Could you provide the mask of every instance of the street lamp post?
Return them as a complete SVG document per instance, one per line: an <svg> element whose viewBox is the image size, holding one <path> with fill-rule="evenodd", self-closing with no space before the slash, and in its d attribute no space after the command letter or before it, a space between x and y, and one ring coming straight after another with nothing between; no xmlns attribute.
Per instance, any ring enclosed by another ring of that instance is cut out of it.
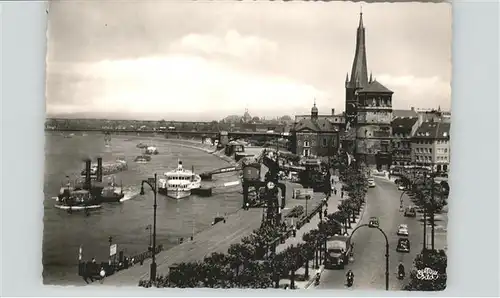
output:
<svg viewBox="0 0 500 298"><path fill-rule="evenodd" d="M305 215L307 218L308 212L308 201L310 197L310 195L306 195L305 198L305 202L306 200L305 205Z"/></svg>
<svg viewBox="0 0 500 298"><path fill-rule="evenodd" d="M155 281L156 279L156 272L157 268L156 259L156 222L157 200L157 174L155 173L153 179L149 178L148 180L143 180L141 183L141 189L140 194L144 196L144 184L146 184L150 186L153 191L154 195L154 203L153 207L154 211L153 216L153 228L152 251L152 262L150 268L150 277L151 281Z"/></svg>
<svg viewBox="0 0 500 298"><path fill-rule="evenodd" d="M352 237L357 230L362 227L366 227L378 229L383 235L385 239L386 243L385 262L386 267L385 270L385 283L386 291L390 290L389 289L389 245L388 238L385 232L379 227L371 227L367 224L362 224L353 230L349 238L349 242L350 241Z"/></svg>
<svg viewBox="0 0 500 298"><path fill-rule="evenodd" d="M149 241L148 250L151 250L152 248L152 228L151 224L148 224L146 228L146 230L149 230Z"/></svg>

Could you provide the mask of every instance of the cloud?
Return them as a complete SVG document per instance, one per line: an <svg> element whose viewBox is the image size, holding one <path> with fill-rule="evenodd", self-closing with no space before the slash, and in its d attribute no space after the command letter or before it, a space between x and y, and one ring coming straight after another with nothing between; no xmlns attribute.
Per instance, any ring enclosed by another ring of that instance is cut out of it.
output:
<svg viewBox="0 0 500 298"><path fill-rule="evenodd" d="M242 36L237 30L228 30L224 36L220 36L203 34L189 34L176 41L172 42L170 49L174 52L214 55L228 55L235 58L247 60L248 59L254 60L264 58L271 58L275 56L278 50L278 46L277 43L255 36Z"/></svg>
<svg viewBox="0 0 500 298"><path fill-rule="evenodd" d="M302 107L314 98L324 96L324 92L310 85L282 76L261 74L239 69L203 58L187 55L177 55L166 57L156 57L131 60L105 61L87 64L83 63L71 65L54 63L50 68L47 89L47 113L52 114L67 109L78 112L90 111L95 112L138 113L162 113L166 119L171 114L191 112L204 118L221 117L247 107L253 111L265 111L272 114L293 113L297 107ZM64 94L72 94L74 107L59 104L50 98L62 91L58 88L72 88L71 84L51 84L51 78L62 73L77 75L82 78L76 90L67 90ZM237 49L232 53L240 53Z"/></svg>
<svg viewBox="0 0 500 298"><path fill-rule="evenodd" d="M424 108L435 108L439 105L445 109L449 109L451 101L451 82L444 80L438 76L426 77L404 76L394 76L387 74L377 75L376 79L394 92L393 106L396 108L407 108L411 105L418 104L419 107Z"/></svg>

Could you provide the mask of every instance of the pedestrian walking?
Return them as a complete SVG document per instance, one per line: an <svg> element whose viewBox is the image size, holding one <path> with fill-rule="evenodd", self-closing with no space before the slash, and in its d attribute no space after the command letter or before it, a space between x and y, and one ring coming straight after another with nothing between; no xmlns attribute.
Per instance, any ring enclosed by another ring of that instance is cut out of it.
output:
<svg viewBox="0 0 500 298"><path fill-rule="evenodd" d="M344 192L342 189L341 194L341 198L342 200L344 196Z"/></svg>
<svg viewBox="0 0 500 298"><path fill-rule="evenodd" d="M337 195L337 190L335 186L333 190L334 191L334 195Z"/></svg>

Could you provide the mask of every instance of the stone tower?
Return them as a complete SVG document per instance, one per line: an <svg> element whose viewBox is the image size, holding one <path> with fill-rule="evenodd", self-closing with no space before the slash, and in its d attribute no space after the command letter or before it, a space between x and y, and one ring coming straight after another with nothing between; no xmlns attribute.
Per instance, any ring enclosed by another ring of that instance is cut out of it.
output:
<svg viewBox="0 0 500 298"><path fill-rule="evenodd" d="M367 62L365 40L365 29L363 23L363 15L361 11L360 15L359 24L357 30L355 54L350 77L347 73L345 84L346 94L345 108L346 116L346 121L350 122L351 126L355 124L356 110L357 105L356 98L356 91L367 86L368 84Z"/></svg>
<svg viewBox="0 0 500 298"><path fill-rule="evenodd" d="M391 163L391 144L392 98L393 92L372 78L372 74L368 79L365 37L365 30L363 22L363 14L360 12L360 18L357 30L356 49L350 79L347 75L345 84L346 92L346 119L355 137L353 152L357 160L364 163L370 167L376 167L380 169L384 169L389 167Z"/></svg>

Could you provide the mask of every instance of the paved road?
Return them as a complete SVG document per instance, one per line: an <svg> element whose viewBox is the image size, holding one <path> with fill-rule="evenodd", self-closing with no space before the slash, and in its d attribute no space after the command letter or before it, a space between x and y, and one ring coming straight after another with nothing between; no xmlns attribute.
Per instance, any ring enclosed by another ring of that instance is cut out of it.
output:
<svg viewBox="0 0 500 298"><path fill-rule="evenodd" d="M310 221L301 227L301 229L297 230L296 237L291 237L287 239L284 243L277 246L276 253L280 253L292 245L296 246L300 243L303 243L303 235L309 232L314 229L317 229L320 222L319 214L313 217ZM337 195L332 194L328 201L328 213L332 213L338 210L337 207L341 200L340 196L340 192L338 192ZM315 193L315 197L316 196L323 199L324 195L319 193Z"/></svg>
<svg viewBox="0 0 500 298"><path fill-rule="evenodd" d="M399 211L399 200L401 193L392 182L383 179L375 178L377 187L369 189L367 196L367 206L361 224L368 223L370 217L375 216L379 218L380 228L386 232L389 242L389 290L400 290L404 282L397 279L396 273L399 262L403 262L407 271L412 266L413 260L417 254L421 250L423 235L422 225L417 218L406 218ZM383 236L378 230L363 227L358 229L353 237L355 260L347 266L345 270L325 270L322 275L320 284L315 288L320 289L340 289L345 288L345 275L348 269L352 270L355 276L353 286L349 289L375 289L385 290L385 240ZM404 223L408 224L412 251L406 254L395 252L399 236L396 235L398 225ZM411 204L408 197L403 195L405 206Z"/></svg>
<svg viewBox="0 0 500 298"><path fill-rule="evenodd" d="M239 243L243 237L251 234L253 230L260 226L262 215L262 209L251 209L247 211L241 210L227 217L226 223L219 223L212 227L198 234L196 234L193 241L188 241L169 250L162 252L157 256L158 272L159 275L167 274L171 265L176 263L194 261L201 261L206 256L213 252L217 252L226 253L230 245L234 243ZM147 259L142 266L138 264L131 268L119 272L107 278L103 285L126 286L134 286L138 284L139 280L149 278L149 268L151 263L151 259ZM303 205L304 201L291 199L292 191L293 187L300 187L299 185L286 182L287 186L287 204L284 214L288 213L294 206ZM314 197L308 203L310 207L309 212L322 201L323 195L319 193L315 193ZM93 283L92 285L97 286L102 285L99 283Z"/></svg>

